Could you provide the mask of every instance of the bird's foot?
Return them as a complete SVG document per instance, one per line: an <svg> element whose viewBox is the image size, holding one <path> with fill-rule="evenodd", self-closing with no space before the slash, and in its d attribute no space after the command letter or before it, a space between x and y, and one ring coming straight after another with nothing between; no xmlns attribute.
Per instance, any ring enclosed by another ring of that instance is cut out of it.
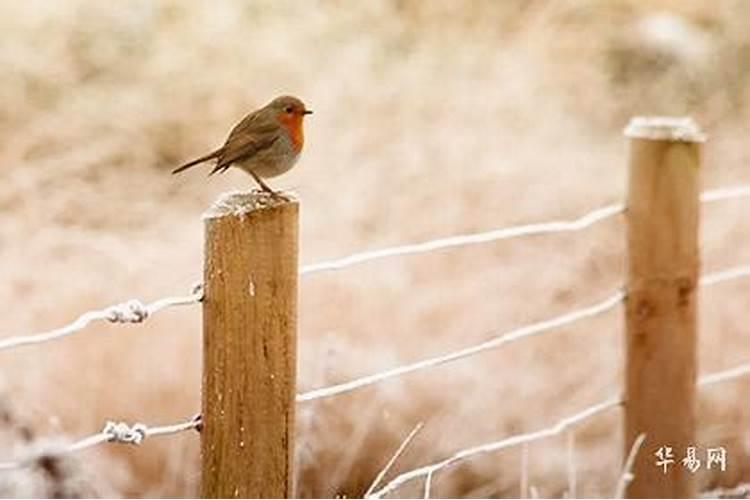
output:
<svg viewBox="0 0 750 500"><path fill-rule="evenodd" d="M290 198L281 191L276 191L272 189L265 184L262 188L262 192L268 195L273 199L279 201L290 201Z"/></svg>
<svg viewBox="0 0 750 500"><path fill-rule="evenodd" d="M270 193L271 197L277 200L284 201L290 201L290 198L280 191L271 191Z"/></svg>

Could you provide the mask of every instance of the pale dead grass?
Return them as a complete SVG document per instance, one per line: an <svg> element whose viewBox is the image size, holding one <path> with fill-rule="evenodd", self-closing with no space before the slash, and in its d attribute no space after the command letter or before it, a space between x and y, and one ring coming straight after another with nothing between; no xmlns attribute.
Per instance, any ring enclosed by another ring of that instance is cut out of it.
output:
<svg viewBox="0 0 750 500"><path fill-rule="evenodd" d="M619 129L635 112L691 114L707 128L705 187L746 182L750 152L746 140L750 21L740 1L700 2L654 1L473 2L384 1L354 4L329 0L302 2L6 2L1 4L0 166L0 299L5 306L0 332L10 334L59 326L85 310L136 296L147 300L183 292L201 275L202 230L200 214L222 191L250 186L250 178L236 171L207 181L200 171L174 178L167 173L174 165L219 143L229 127L247 111L281 93L300 94L315 112L308 123L306 152L297 169L274 185L297 190L302 200L302 263L308 263L358 250L529 221L569 217L623 197L625 146ZM305 278L301 283L300 386L306 390L482 341L487 335L597 301L619 285L623 274L621 221L609 221L582 234L533 238L364 265L350 270ZM398 463L401 470L440 459L456 449L535 429L619 391L622 345L621 316L616 312L505 349L327 401L299 407L299 493L303 496L360 495L413 426L424 419L426 425ZM200 325L198 308L165 312L143 327L91 326L85 334L55 344L0 354L5 397L38 434L82 435L97 430L110 417L161 424L193 415L199 403ZM197 437L185 435L150 441L137 449L110 447L80 455L80 465L101 491L128 496L182 496L194 494L197 477ZM747 412L748 381L708 388L701 404L701 442L728 445L733 464L728 474L701 478L705 487L750 480L750 416ZM701 293L701 371L713 371L748 360L747 285L737 282ZM579 495L611 495L621 467L619 418L615 411L576 432ZM432 478L436 496L518 496L520 449L476 460ZM749 262L750 244L745 202L729 202L704 209L703 266L709 270ZM530 483L541 495L560 495L567 489L565 436L530 446ZM656 14L677 33L677 45L649 38L649 19ZM401 493L419 496L421 484Z"/></svg>

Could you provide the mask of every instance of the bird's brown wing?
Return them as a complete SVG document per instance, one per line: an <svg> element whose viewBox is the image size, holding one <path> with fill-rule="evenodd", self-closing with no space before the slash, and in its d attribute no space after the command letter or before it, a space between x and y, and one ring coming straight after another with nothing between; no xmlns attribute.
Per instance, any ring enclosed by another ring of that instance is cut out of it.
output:
<svg viewBox="0 0 750 500"><path fill-rule="evenodd" d="M267 119L262 114L255 112L246 117L232 129L226 142L217 157L217 163L211 173L223 172L229 168L232 163L238 162L272 146L279 138L278 125L271 120Z"/></svg>

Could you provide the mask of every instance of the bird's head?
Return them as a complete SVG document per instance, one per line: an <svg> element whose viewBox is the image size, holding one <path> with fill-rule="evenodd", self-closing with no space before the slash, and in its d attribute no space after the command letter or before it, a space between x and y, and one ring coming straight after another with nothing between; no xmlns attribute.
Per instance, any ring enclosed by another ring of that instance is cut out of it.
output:
<svg viewBox="0 0 750 500"><path fill-rule="evenodd" d="M312 111L307 109L304 103L298 98L291 96L282 96L276 98L267 106L276 112L279 118L285 117L288 119L293 117L297 117L301 119L305 115L312 114Z"/></svg>
<svg viewBox="0 0 750 500"><path fill-rule="evenodd" d="M267 106L273 113L282 126L286 129L294 145L297 149L301 149L304 142L302 123L305 115L312 114L312 111L306 108L305 104L298 98L291 96L282 96L277 98L267 105Z"/></svg>

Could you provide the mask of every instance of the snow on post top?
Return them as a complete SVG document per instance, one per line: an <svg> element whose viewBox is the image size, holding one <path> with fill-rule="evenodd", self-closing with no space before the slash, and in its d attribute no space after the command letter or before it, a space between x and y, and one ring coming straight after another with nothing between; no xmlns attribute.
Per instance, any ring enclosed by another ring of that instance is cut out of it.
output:
<svg viewBox="0 0 750 500"><path fill-rule="evenodd" d="M692 118L686 117L674 117L656 116L654 117L633 117L623 133L628 137L633 138L652 140L663 140L679 142L691 142L698 143L706 141L706 137Z"/></svg>
<svg viewBox="0 0 750 500"><path fill-rule="evenodd" d="M236 191L228 192L221 195L203 215L203 219L208 219L230 215L241 216L247 215L255 210L275 207L288 203L297 203L296 198L288 193L280 193L276 195L262 191L254 190L248 192Z"/></svg>

